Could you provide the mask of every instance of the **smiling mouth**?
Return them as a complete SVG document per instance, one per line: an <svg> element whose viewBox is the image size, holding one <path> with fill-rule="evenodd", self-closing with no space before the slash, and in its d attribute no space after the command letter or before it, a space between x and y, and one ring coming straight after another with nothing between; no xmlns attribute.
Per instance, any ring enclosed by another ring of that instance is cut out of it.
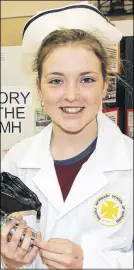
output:
<svg viewBox="0 0 134 270"><path fill-rule="evenodd" d="M76 114L82 111L85 107L79 107L75 108L71 107L60 107L60 108L64 113L71 114Z"/></svg>

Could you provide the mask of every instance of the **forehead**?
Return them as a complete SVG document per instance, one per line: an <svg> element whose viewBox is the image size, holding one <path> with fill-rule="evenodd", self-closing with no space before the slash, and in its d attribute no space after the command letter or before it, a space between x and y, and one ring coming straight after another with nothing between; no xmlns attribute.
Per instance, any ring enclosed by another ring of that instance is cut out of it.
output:
<svg viewBox="0 0 134 270"><path fill-rule="evenodd" d="M69 45L70 46L64 46L55 48L44 61L43 64L43 72L51 71L52 72L59 70L57 71L67 71L69 70L70 72L75 70L79 72L80 71L84 69L88 70L93 69L94 71L101 72L101 62L97 56L95 54L89 47L89 49L83 46L78 45L73 46Z"/></svg>

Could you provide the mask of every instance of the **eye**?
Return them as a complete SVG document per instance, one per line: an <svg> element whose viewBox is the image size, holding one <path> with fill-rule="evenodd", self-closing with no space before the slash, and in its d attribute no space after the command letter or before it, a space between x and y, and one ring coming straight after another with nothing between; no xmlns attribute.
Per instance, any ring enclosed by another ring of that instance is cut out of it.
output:
<svg viewBox="0 0 134 270"><path fill-rule="evenodd" d="M83 83L90 83L95 82L95 80L89 77L85 77L87 78L84 78L80 81Z"/></svg>
<svg viewBox="0 0 134 270"><path fill-rule="evenodd" d="M52 80L48 83L53 84L60 84L64 82L59 79L55 79L53 80Z"/></svg>

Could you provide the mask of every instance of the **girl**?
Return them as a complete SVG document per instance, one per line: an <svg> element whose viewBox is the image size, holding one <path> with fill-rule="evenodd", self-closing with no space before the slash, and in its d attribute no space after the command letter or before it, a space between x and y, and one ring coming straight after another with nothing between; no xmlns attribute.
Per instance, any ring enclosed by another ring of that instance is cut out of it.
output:
<svg viewBox="0 0 134 270"><path fill-rule="evenodd" d="M107 87L107 78L109 65L103 42L116 43L121 39L121 34L97 9L90 5L77 4L66 7L42 12L35 16L25 25L23 37L24 52L33 53L38 49L37 55L34 64L34 71L38 73L37 86L42 106L53 121L42 132L19 143L12 148L3 160L2 170L7 171L19 177L29 188L35 192L42 203L42 218L38 224L34 214L24 217L28 225L42 233L42 239L39 234L34 247L29 253L28 251L31 232L30 228L22 245L19 249L18 244L23 228L22 221L14 234L10 242L7 242L7 236L13 224L5 225L2 231L1 241L2 245L2 257L5 268L14 269L23 266L27 268L71 269L114 268L132 267L130 250L132 242L132 140L124 135L115 124L99 111L102 100L106 93Z"/></svg>

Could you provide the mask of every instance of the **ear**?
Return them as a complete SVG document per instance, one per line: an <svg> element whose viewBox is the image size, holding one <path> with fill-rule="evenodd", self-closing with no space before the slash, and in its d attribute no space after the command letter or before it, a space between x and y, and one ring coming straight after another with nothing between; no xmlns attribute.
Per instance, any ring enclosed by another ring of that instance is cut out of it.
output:
<svg viewBox="0 0 134 270"><path fill-rule="evenodd" d="M104 83L102 95L102 99L103 98L106 96L108 85L108 79L106 79L106 81Z"/></svg>
<svg viewBox="0 0 134 270"><path fill-rule="evenodd" d="M37 77L36 81L36 85L38 92L40 100L44 99L43 98L41 87L41 83L39 79Z"/></svg>

